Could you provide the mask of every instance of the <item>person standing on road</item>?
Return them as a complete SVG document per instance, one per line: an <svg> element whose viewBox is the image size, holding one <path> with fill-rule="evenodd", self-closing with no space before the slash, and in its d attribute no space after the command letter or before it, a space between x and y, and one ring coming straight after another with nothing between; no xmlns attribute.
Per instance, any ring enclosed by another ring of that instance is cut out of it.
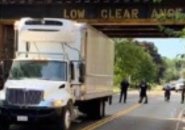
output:
<svg viewBox="0 0 185 130"><path fill-rule="evenodd" d="M122 101L122 98L124 94L124 103L126 103L127 97L127 91L129 86L129 82L125 79L121 81L120 88L121 88L120 95L119 103L123 102Z"/></svg>
<svg viewBox="0 0 185 130"><path fill-rule="evenodd" d="M143 98L145 98L145 102L143 103L147 104L148 103L147 90L149 86L148 85L145 80L142 80L140 84L139 85L140 93L139 97L140 95L139 103L142 103Z"/></svg>
<svg viewBox="0 0 185 130"><path fill-rule="evenodd" d="M171 93L171 89L170 84L166 84L163 89L164 91L164 97L165 101L169 102L170 100Z"/></svg>
<svg viewBox="0 0 185 130"><path fill-rule="evenodd" d="M185 93L185 81L181 87L181 103L183 104L184 103Z"/></svg>

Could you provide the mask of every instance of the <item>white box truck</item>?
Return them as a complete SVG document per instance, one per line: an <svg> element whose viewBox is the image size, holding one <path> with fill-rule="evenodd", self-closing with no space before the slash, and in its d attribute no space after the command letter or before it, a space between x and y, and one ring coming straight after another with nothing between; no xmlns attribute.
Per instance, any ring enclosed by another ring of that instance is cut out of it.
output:
<svg viewBox="0 0 185 130"><path fill-rule="evenodd" d="M15 38L16 58L13 60L11 68L3 88L0 92L0 130L7 130L11 124L18 123L30 123L55 122L61 130L65 130L70 129L71 121L77 117L79 112L83 112L88 116L95 118L100 118L104 116L105 112L105 102L111 100L112 95L113 75L114 49L114 45L113 41L101 32L86 24L64 19L48 18L39 19L29 18L23 18L15 22Z"/></svg>

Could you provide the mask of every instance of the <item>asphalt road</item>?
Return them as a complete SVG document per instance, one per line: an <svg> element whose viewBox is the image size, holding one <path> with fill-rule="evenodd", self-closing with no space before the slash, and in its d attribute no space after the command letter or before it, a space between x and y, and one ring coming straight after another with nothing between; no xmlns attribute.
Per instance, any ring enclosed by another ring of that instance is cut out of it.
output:
<svg viewBox="0 0 185 130"><path fill-rule="evenodd" d="M183 109L185 109L185 104L181 104L180 101L180 93L172 93L171 99L170 102L166 102L165 103L164 98L162 93L159 94L155 93L149 93L149 103L147 104L138 104L138 93L136 92L129 92L128 97L127 103L126 104L122 103L118 103L118 100L119 96L115 95L113 99L113 103L111 106L107 105L106 108L106 117L100 120L89 120L84 117L79 118L79 119L72 123L72 125L71 130L185 130L185 118L184 114ZM11 126L11 130L58 130L53 126L49 125L41 126L32 126L28 125L24 126L14 126Z"/></svg>

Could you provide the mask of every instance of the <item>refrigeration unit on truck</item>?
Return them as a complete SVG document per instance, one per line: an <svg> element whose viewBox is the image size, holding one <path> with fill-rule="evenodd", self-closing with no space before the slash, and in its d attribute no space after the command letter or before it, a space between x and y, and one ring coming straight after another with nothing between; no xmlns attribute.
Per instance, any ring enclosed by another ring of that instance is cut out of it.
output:
<svg viewBox="0 0 185 130"><path fill-rule="evenodd" d="M64 19L48 18L39 19L29 18L23 18L15 22L15 39L16 57L13 61L8 77L3 88L0 92L0 129L7 130L11 124L18 123L32 123L55 122L61 130L65 130L69 129L72 120L73 120L78 116L79 112L84 113L88 116L94 118L100 118L104 116L105 112L105 102L111 100L112 95L113 73L114 49L113 41L101 32L86 24Z"/></svg>

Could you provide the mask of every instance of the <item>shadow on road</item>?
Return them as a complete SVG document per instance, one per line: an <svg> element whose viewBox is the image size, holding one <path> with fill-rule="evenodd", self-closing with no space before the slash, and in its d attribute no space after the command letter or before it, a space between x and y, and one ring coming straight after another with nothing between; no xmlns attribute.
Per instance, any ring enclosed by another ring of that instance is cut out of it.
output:
<svg viewBox="0 0 185 130"><path fill-rule="evenodd" d="M55 124L38 125L27 124L29 125L11 125L11 126L9 130L58 130ZM97 121L99 120L93 120L86 117L80 117L79 119L72 123L72 125L70 129L71 130L80 130L84 127L88 126L88 125ZM105 118L109 116L107 114L107 116Z"/></svg>
<svg viewBox="0 0 185 130"><path fill-rule="evenodd" d="M42 125L33 125L29 124L31 125L11 125L10 129L8 130L58 130L56 126L54 124L52 125L53 124L49 125L50 124Z"/></svg>

